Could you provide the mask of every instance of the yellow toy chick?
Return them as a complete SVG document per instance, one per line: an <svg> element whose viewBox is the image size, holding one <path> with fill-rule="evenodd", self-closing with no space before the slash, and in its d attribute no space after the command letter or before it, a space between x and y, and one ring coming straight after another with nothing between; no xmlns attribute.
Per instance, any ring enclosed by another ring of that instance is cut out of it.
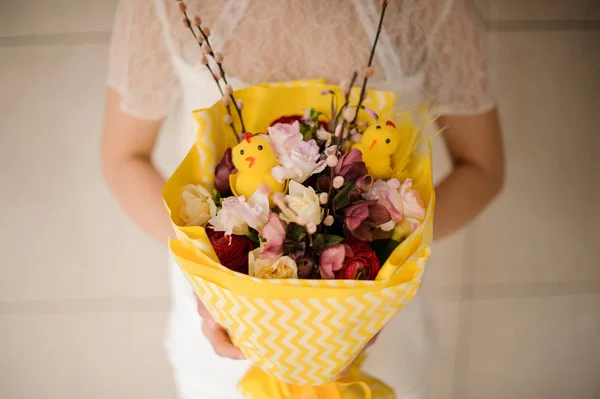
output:
<svg viewBox="0 0 600 399"><path fill-rule="evenodd" d="M363 134L360 142L353 146L362 152L362 158L366 165L369 174L375 179L386 179L391 178L393 174L392 163L392 156L398 148L400 142L399 135L394 124L389 120L384 126L380 125L373 125L366 129Z"/></svg>
<svg viewBox="0 0 600 399"><path fill-rule="evenodd" d="M243 135L241 142L232 148L232 161L238 173L230 175L230 185L234 195L242 195L249 199L263 183L267 185L272 192L283 192L285 188L285 184L277 181L271 174L271 169L280 164L272 147L268 140L263 137L247 133Z"/></svg>

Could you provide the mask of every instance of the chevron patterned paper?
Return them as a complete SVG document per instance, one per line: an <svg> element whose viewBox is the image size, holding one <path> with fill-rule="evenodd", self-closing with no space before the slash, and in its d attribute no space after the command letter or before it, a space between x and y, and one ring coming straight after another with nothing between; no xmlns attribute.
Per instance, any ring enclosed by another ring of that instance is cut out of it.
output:
<svg viewBox="0 0 600 399"><path fill-rule="evenodd" d="M227 148L236 144L229 127L222 121L226 111L220 102L210 108L193 112L198 125L196 145L166 184L163 197L179 239L170 242L171 251L196 292L216 320L228 330L233 341L256 367L240 385L241 390L256 390L259 386L287 384L291 387L322 387L314 390L328 390L343 371L348 368L371 338L414 297L419 288L425 262L428 258L435 199L432 182L429 145L425 145L411 160L409 166L415 187L428 205L424 223L395 250L384 265L375 281L315 280L263 280L236 273L220 265L203 227L183 227L179 215L179 195L183 186L190 184L201 184L210 190L213 186L215 165ZM247 128L254 132L264 132L271 121L283 115L297 114L310 107L326 112L330 106L329 97L321 95L322 89L339 90L320 81L308 81L261 85L238 91L234 94L245 101L244 118ZM358 393L367 385L372 398L390 399L390 389L375 379L354 373L361 380L340 385L336 392L347 392L339 398L363 398ZM369 91L369 106L383 118L394 119L396 95L392 93ZM245 392L250 399L261 399L270 397L256 392ZM255 379L267 379L260 384ZM322 398L315 394L311 398Z"/></svg>

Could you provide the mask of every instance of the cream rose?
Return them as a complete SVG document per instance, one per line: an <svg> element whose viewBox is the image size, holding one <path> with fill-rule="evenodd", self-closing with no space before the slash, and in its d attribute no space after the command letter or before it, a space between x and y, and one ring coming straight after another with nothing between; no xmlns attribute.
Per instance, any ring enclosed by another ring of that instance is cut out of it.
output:
<svg viewBox="0 0 600 399"><path fill-rule="evenodd" d="M179 216L185 224L185 226L204 226L217 212L215 204L211 197L210 193L203 187L199 185L189 184L185 186L184 185L181 196L181 205L179 211Z"/></svg>
<svg viewBox="0 0 600 399"><path fill-rule="evenodd" d="M290 208L282 210L281 218L288 223L294 222L299 218L307 222L311 222L317 225L321 223L323 212L320 203L319 197L312 187L307 187L294 181L289 181L289 193L286 197L287 206Z"/></svg>
<svg viewBox="0 0 600 399"><path fill-rule="evenodd" d="M294 260L287 256L282 256L275 260L261 257L262 248L257 248L249 253L249 264L249 275L257 278L266 279L287 279L298 278L297 270L297 266Z"/></svg>

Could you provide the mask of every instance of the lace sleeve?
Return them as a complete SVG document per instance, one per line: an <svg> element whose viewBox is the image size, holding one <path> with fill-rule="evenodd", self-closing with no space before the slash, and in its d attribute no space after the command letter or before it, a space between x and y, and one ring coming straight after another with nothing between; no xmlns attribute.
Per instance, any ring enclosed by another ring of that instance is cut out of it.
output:
<svg viewBox="0 0 600 399"><path fill-rule="evenodd" d="M172 64L161 24L159 20L152 2L145 0L120 0L117 9L111 42L107 84L122 96L121 108L124 112L143 119L160 119L167 116L177 95L178 86L172 68Z"/></svg>
<svg viewBox="0 0 600 399"><path fill-rule="evenodd" d="M436 111L440 114L455 114L472 115L485 112L493 108L495 104L490 91L487 64L487 34L482 21L478 16L472 1L466 0L451 0L442 14L430 44L426 81L426 93L428 98L436 104Z"/></svg>

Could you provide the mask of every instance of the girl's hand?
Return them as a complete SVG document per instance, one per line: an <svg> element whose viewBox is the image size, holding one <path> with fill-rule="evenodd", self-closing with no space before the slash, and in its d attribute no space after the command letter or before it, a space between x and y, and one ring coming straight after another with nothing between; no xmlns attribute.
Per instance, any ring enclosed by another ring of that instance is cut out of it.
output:
<svg viewBox="0 0 600 399"><path fill-rule="evenodd" d="M202 327L202 332L210 342L216 354L222 357L237 360L245 359L245 357L240 350L233 345L226 330L221 327L213 318L208 311L199 298L196 295L198 313L203 320Z"/></svg>

